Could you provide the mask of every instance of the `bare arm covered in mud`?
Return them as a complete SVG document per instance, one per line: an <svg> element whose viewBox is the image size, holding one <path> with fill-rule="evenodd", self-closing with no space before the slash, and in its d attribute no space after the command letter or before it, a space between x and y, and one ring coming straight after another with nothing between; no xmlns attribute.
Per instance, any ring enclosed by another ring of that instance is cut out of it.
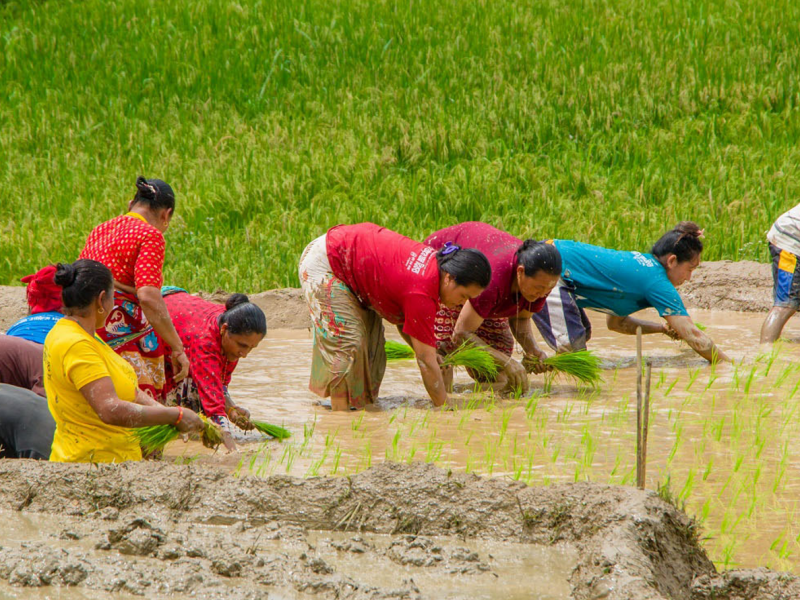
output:
<svg viewBox="0 0 800 600"><path fill-rule="evenodd" d="M161 293L160 289L152 286L144 286L136 290L140 305L146 318L160 338L172 349L172 360L173 368L176 373L174 377L175 381L180 381L188 375L190 364L184 350L183 345L176 331Z"/></svg>
<svg viewBox="0 0 800 600"><path fill-rule="evenodd" d="M447 400L447 389L439 363L438 355L434 347L423 343L416 339L402 332L399 326L398 328L402 337L414 350L425 388L436 407L443 406Z"/></svg>
<svg viewBox="0 0 800 600"><path fill-rule="evenodd" d="M103 377L81 387L80 391L102 422L109 425L131 428L166 424L170 425L175 424L180 415L180 409L158 405L144 404L123 401L118 398L112 381L110 377ZM183 409L183 416L177 426L180 433L189 433L203 430L203 424L197 414L188 409Z"/></svg>
<svg viewBox="0 0 800 600"><path fill-rule="evenodd" d="M144 406L163 406L152 398L150 395L144 392L140 389L137 389L135 403Z"/></svg>
<svg viewBox="0 0 800 600"><path fill-rule="evenodd" d="M549 366L543 364L543 361L547 358L547 354L536 344L533 334L532 323L531 319L532 313L525 311L521 311L517 317L509 318L509 325L514 337L523 349L524 355L522 364L528 372L541 373L551 370Z"/></svg>
<svg viewBox="0 0 800 600"><path fill-rule="evenodd" d="M479 329L485 319L472 307L468 300L464 305L455 324L453 336L455 342L458 344L468 341L476 345L485 348L493 358L499 369L505 373L510 387L514 389L519 389L523 392L527 391L529 384L525 369L519 362L486 344L475 332Z"/></svg>
<svg viewBox="0 0 800 600"><path fill-rule="evenodd" d="M612 331L635 336L637 327L641 327L643 334L663 334L674 339L679 339L673 330L666 324L652 322L635 318L630 316L622 317L614 315L607 315L607 327Z"/></svg>
<svg viewBox="0 0 800 600"><path fill-rule="evenodd" d="M696 352L701 356L710 362L714 363L722 361L732 362L730 358L714 344L713 340L696 326L689 316L667 316L665 318L670 328L675 332L679 339L684 341Z"/></svg>

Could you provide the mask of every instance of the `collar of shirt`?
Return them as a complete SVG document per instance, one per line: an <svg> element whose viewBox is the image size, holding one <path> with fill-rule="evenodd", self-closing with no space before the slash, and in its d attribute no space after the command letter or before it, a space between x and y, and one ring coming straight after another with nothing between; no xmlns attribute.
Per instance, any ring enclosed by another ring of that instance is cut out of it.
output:
<svg viewBox="0 0 800 600"><path fill-rule="evenodd" d="M142 215L138 213L132 211L125 214L125 216L128 216L133 217L139 219L144 222L147 223L147 222L146 218Z"/></svg>

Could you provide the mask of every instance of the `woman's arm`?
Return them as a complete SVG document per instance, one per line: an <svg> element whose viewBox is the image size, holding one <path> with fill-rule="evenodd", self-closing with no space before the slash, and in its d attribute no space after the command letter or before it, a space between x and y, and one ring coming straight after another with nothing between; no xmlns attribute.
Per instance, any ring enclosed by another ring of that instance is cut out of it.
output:
<svg viewBox="0 0 800 600"><path fill-rule="evenodd" d="M536 373L543 373L552 369L542 362L547 358L547 354L538 346L534 338L531 318L533 313L526 311L521 311L517 316L509 319L509 324L511 331L518 343L522 346L524 354L522 364L526 371Z"/></svg>
<svg viewBox="0 0 800 600"><path fill-rule="evenodd" d="M136 290L140 305L147 319L157 334L172 350L171 358L175 372L174 381L180 381L188 375L190 364L182 343L174 326L163 298L160 289L152 286L144 286Z"/></svg>
<svg viewBox="0 0 800 600"><path fill-rule="evenodd" d="M223 388L226 402L225 407L225 411L229 418L235 425L244 430L250 430L254 429L254 425L251 423L249 410L234 403L227 389L228 388Z"/></svg>
<svg viewBox="0 0 800 600"><path fill-rule="evenodd" d="M189 433L203 430L203 424L197 414L188 409L183 409L183 418L177 423L182 411L175 407L166 407L159 405L145 405L120 400L117 396L111 378L106 376L87 384L79 390L103 423L111 425L129 428L168 424L177 426L182 433Z"/></svg>
<svg viewBox="0 0 800 600"><path fill-rule="evenodd" d="M660 333L675 338L671 333L669 327L663 324L634 318L630 316L622 317L612 315L607 315L607 326L612 331L635 336L637 327L642 327L642 334L655 334Z"/></svg>
<svg viewBox="0 0 800 600"><path fill-rule="evenodd" d="M721 361L732 361L727 355L715 345L712 339L702 331L696 327L690 317L686 316L667 316L665 318L668 324L678 337L683 340L697 353L710 362L715 363Z"/></svg>
<svg viewBox="0 0 800 600"><path fill-rule="evenodd" d="M434 406L440 406L444 405L447 399L447 393L444 380L439 365L436 349L432 346L423 343L412 337L407 338L416 355L417 362L426 389L433 402Z"/></svg>
<svg viewBox="0 0 800 600"><path fill-rule="evenodd" d="M484 318L473 308L468 300L464 305L455 324L453 336L455 343L461 343L467 341L484 348L490 353L499 369L505 372L510 387L527 391L529 384L525 369L519 362L486 344L475 333L484 322Z"/></svg>
<svg viewBox="0 0 800 600"><path fill-rule="evenodd" d="M144 392L140 389L137 389L135 403L144 406L163 406L152 398L151 396Z"/></svg>

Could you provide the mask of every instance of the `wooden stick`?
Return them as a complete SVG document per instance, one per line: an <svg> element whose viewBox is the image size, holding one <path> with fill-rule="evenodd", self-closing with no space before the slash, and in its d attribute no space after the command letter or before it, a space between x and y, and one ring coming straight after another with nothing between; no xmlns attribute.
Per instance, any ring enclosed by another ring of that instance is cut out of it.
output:
<svg viewBox="0 0 800 600"><path fill-rule="evenodd" d="M646 484L647 443L648 439L650 400L650 390L651 378L652 360L648 358L646 363L645 386L645 390L643 412L642 445L641 472L641 484L640 489L644 489Z"/></svg>
<svg viewBox="0 0 800 600"><path fill-rule="evenodd" d="M636 362L637 402L637 426L636 449L636 484L639 489L643 489L642 466L642 406L643 402L642 391L642 331L641 327L637 327L636 332Z"/></svg>

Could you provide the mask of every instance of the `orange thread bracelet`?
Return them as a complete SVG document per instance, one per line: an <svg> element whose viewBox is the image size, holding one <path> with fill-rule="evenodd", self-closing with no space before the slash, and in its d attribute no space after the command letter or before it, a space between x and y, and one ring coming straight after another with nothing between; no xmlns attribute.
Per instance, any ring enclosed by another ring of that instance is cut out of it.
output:
<svg viewBox="0 0 800 600"><path fill-rule="evenodd" d="M179 414L178 418L174 424L176 426L180 423L183 417L183 407L178 407L179 409Z"/></svg>

